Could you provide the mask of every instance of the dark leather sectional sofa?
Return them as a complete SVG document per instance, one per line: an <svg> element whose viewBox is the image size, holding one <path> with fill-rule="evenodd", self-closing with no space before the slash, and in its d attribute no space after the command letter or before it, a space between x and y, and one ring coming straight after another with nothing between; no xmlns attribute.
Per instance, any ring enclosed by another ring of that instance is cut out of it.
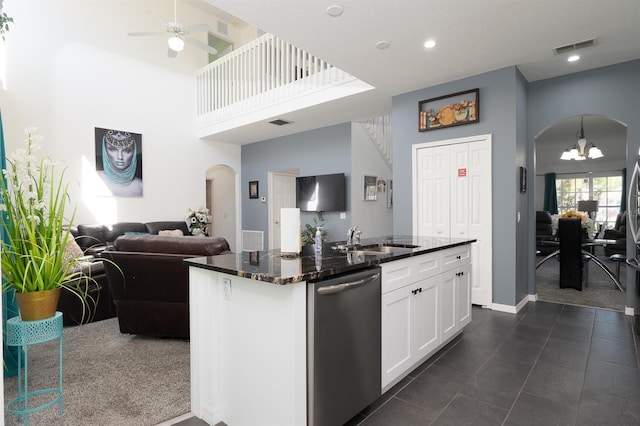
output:
<svg viewBox="0 0 640 426"><path fill-rule="evenodd" d="M62 289L57 310L63 313L63 321L65 325L74 325L107 319L116 316L116 309L107 282L107 277L104 264L100 257L102 252L113 245L116 238L126 234L157 234L162 230L172 230L179 229L185 235L190 235L185 221L157 221L148 223L134 222L122 222L111 225L95 224L86 225L82 224L71 228L71 232L79 246L87 256L81 263L81 270L75 285L80 286L87 292L86 304L70 291Z"/></svg>
<svg viewBox="0 0 640 426"><path fill-rule="evenodd" d="M105 265L110 290L116 307L120 330L124 333L161 337L189 338L189 269L183 261L189 257L211 256L230 252L229 243L223 238L183 236L139 235L124 235L114 241L113 247L102 252L102 257L109 260Z"/></svg>

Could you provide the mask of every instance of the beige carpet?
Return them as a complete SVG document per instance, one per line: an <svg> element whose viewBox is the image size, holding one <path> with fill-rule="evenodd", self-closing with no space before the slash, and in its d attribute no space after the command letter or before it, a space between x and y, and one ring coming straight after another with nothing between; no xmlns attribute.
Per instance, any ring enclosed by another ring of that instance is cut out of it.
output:
<svg viewBox="0 0 640 426"><path fill-rule="evenodd" d="M588 286L584 286L582 291L571 289L559 289L559 262L555 259L550 259L538 268L536 272L536 289L539 300L591 307L601 308L619 311L624 311L626 292L620 292L610 278L595 264L589 264L589 277ZM615 274L615 263L605 258L600 258ZM621 266L620 281L625 289L625 266ZM543 257L539 256L535 259L539 262Z"/></svg>
<svg viewBox="0 0 640 426"><path fill-rule="evenodd" d="M121 334L118 329L117 318L86 325L66 328L63 334L63 382L64 416L59 416L58 404L30 415L29 420L30 425L65 425L74 426L101 425L134 426L154 425L190 412L189 342L184 340L148 338ZM56 387L57 383L58 345L56 340L29 347L29 374L31 390ZM7 402L14 399L17 393L17 377L5 379L5 425L18 425L17 417L6 412Z"/></svg>

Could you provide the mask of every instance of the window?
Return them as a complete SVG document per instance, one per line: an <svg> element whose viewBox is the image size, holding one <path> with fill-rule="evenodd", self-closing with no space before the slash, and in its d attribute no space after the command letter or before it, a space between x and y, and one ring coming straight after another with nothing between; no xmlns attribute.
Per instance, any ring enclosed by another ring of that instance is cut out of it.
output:
<svg viewBox="0 0 640 426"><path fill-rule="evenodd" d="M561 212L571 209L577 209L577 202L581 200L598 200L598 211L595 218L596 222L602 224L607 228L611 228L614 226L617 214L619 214L622 195L622 180L621 173L614 175L595 176L591 175L561 178L556 179L556 187L558 202L558 210Z"/></svg>
<svg viewBox="0 0 640 426"><path fill-rule="evenodd" d="M215 55L209 54L209 63L210 63L231 52L234 47L232 43L210 32L208 34L208 45L216 49L219 52Z"/></svg>

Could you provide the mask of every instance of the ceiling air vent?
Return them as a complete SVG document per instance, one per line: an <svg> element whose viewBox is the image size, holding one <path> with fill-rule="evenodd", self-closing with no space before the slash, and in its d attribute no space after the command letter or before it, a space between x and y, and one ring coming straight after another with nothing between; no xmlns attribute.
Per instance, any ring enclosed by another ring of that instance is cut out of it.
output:
<svg viewBox="0 0 640 426"><path fill-rule="evenodd" d="M269 122L270 123L279 126L288 125L286 124L290 124L293 122L281 119L277 119Z"/></svg>
<svg viewBox="0 0 640 426"><path fill-rule="evenodd" d="M572 43L562 46L554 48L553 50L556 55L562 54L567 52L576 50L588 47L595 45L597 38L594 38L586 40Z"/></svg>

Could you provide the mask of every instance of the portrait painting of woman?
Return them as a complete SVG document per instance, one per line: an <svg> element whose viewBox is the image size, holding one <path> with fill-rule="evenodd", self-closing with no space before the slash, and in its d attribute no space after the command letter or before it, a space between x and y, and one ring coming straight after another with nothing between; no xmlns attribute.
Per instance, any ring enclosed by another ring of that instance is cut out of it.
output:
<svg viewBox="0 0 640 426"><path fill-rule="evenodd" d="M138 197L143 195L142 174L142 157L141 134L112 129L95 128L96 171L112 194L116 196Z"/></svg>

